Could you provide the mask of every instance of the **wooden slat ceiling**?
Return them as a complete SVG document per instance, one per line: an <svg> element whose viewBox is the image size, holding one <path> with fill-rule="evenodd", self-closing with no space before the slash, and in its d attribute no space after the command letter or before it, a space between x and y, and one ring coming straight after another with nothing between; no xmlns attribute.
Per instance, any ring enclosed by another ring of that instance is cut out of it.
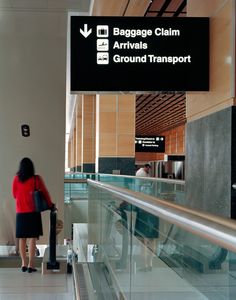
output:
<svg viewBox="0 0 236 300"><path fill-rule="evenodd" d="M136 102L136 135L145 135L149 136L153 135L157 135L178 126L186 123L186 98L185 93L157 93L155 94L145 94L137 95ZM145 13L145 16L150 17L182 17L186 16L186 8L187 0L153 0Z"/></svg>

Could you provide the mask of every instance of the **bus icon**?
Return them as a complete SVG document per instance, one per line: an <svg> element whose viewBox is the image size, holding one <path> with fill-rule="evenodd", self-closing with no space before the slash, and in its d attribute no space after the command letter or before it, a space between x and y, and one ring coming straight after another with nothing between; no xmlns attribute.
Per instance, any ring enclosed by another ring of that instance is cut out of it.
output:
<svg viewBox="0 0 236 300"><path fill-rule="evenodd" d="M109 56L108 52L98 52L97 55L97 64L103 64L101 65L109 64Z"/></svg>

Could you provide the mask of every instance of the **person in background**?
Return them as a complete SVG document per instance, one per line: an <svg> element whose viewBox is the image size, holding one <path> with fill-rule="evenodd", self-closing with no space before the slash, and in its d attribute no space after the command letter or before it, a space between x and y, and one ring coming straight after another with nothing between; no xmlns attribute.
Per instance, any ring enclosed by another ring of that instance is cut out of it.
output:
<svg viewBox="0 0 236 300"><path fill-rule="evenodd" d="M137 170L136 175L136 176L143 177L148 177L150 176L150 172L151 166L150 164L145 164L144 167L141 168Z"/></svg>
<svg viewBox="0 0 236 300"><path fill-rule="evenodd" d="M19 250L21 258L22 263L21 268L22 272L26 272L31 273L38 270L34 267L34 261L36 245L36 241L43 233L41 214L40 212L35 212L35 207L33 198L33 194L36 184L38 189L43 193L46 200L48 204L49 208L54 209L54 205L51 200L51 198L42 178L38 175L35 175L35 172L33 162L28 158L26 157L21 160L18 171L13 180L12 189L12 194L15 199L16 203L16 236L19 240ZM27 264L26 251L26 243L28 238L29 246L29 259Z"/></svg>

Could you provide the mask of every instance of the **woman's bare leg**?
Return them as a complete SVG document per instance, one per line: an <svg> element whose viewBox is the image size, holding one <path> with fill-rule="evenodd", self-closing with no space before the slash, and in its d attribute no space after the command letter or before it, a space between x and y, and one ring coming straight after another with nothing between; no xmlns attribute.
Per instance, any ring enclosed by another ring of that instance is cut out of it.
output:
<svg viewBox="0 0 236 300"><path fill-rule="evenodd" d="M36 243L36 238L30 238L29 241L29 262L28 267L34 268L34 259L35 255Z"/></svg>
<svg viewBox="0 0 236 300"><path fill-rule="evenodd" d="M19 238L16 238L15 241L15 251L16 255L19 255Z"/></svg>
<svg viewBox="0 0 236 300"><path fill-rule="evenodd" d="M20 238L19 241L19 249L22 262L22 267L25 266L27 266L26 257L26 238Z"/></svg>

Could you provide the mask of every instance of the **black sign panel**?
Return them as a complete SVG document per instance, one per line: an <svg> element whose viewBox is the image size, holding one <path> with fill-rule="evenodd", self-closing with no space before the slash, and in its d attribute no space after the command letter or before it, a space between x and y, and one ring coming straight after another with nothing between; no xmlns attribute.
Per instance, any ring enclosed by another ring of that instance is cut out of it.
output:
<svg viewBox="0 0 236 300"><path fill-rule="evenodd" d="M207 91L209 87L209 18L178 18L120 17L95 17L71 16L71 67L71 92L97 92L112 91L116 92L123 91L139 92L146 91Z"/></svg>
<svg viewBox="0 0 236 300"><path fill-rule="evenodd" d="M164 153L165 151L165 137L163 136L147 136L137 136L135 139L135 152L159 152Z"/></svg>

